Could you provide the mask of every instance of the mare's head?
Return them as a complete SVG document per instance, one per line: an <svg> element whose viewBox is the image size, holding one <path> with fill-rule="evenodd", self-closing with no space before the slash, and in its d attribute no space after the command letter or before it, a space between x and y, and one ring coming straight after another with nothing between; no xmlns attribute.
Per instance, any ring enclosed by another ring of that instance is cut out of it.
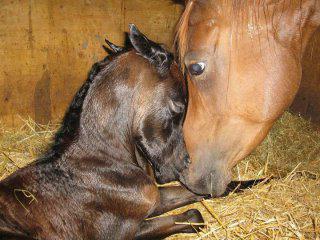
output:
<svg viewBox="0 0 320 240"><path fill-rule="evenodd" d="M232 0L188 0L186 4L186 8L178 27L177 42L181 63L184 67L188 77L189 103L184 128L185 140L192 162L185 174L185 183L195 192L205 194L219 195L223 193L231 178L231 169L240 160L246 156L263 140L273 124L276 120L292 102L299 87L301 76L301 59L308 41L320 23L320 0L263 0L259 1L249 0L244 1Z"/></svg>
<svg viewBox="0 0 320 240"><path fill-rule="evenodd" d="M132 160L140 165L144 162L149 162L153 167L157 180L161 183L173 180L179 179L179 173L189 165L189 156L186 150L182 129L182 124L186 107L186 91L183 77L179 70L178 65L174 62L172 54L162 46L150 40L137 29L134 25L130 25L129 37L134 49L125 51L108 42L109 46L118 54L100 63L99 72L95 75L90 88L84 101L80 124L79 141L83 141L82 148L89 148L94 150L95 154L111 157L120 161Z"/></svg>

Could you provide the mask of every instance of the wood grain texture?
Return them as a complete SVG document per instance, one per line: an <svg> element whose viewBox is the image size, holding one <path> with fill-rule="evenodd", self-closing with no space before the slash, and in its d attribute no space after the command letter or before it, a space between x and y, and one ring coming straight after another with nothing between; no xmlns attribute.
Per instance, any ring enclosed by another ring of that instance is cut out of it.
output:
<svg viewBox="0 0 320 240"><path fill-rule="evenodd" d="M30 116L38 122L43 124L53 121L58 121L63 115L66 108L75 92L85 79L92 64L103 57L105 53L101 47L106 37L117 44L122 44L124 40L124 33L128 28L128 23L134 23L153 40L172 46L175 26L183 9L181 5L175 4L170 0L71 0L67 1L59 0L0 0L0 122L10 125L20 125L20 116L24 118ZM304 57L303 66L303 78L300 90L294 103L292 109L320 124L320 29L314 36Z"/></svg>
<svg viewBox="0 0 320 240"><path fill-rule="evenodd" d="M319 28L309 43L305 54L303 60L303 75L301 85L298 93L294 102L292 106L292 110L297 113L301 114L304 118L310 119L318 126L320 126L320 30Z"/></svg>
<svg viewBox="0 0 320 240"><path fill-rule="evenodd" d="M182 10L181 6L169 0L71 0L67 1L59 0L1 0L0 9L0 121L8 125L17 125L21 123L20 116L24 118L30 116L41 124L59 120L63 116L64 112L75 92L84 81L92 64L107 55L101 47L106 37L117 44L122 44L124 40L124 33L128 28L128 23L134 23L152 39L172 46L174 28Z"/></svg>

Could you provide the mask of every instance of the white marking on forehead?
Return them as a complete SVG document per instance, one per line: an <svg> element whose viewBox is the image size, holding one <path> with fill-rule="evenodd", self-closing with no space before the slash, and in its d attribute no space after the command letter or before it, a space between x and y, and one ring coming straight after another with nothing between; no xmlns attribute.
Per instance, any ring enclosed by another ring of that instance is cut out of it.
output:
<svg viewBox="0 0 320 240"><path fill-rule="evenodd" d="M247 28L247 32L252 40L254 37L254 35L258 35L261 30L262 30L262 27L258 25L252 23L248 23Z"/></svg>
<svg viewBox="0 0 320 240"><path fill-rule="evenodd" d="M247 26L247 32L250 38L253 39L255 35L259 35L260 31L263 29L259 24L253 15L254 14L253 11L249 11L249 18Z"/></svg>
<svg viewBox="0 0 320 240"><path fill-rule="evenodd" d="M209 27L213 27L215 24L215 20L214 19L210 19L207 23L207 24Z"/></svg>

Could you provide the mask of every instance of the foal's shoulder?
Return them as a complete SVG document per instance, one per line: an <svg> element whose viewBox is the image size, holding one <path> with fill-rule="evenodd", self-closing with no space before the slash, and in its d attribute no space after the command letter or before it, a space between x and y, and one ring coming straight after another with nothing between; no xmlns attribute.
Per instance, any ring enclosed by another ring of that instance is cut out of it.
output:
<svg viewBox="0 0 320 240"><path fill-rule="evenodd" d="M136 217L140 215L143 218L145 218L151 214L154 210L160 201L160 195L159 190L153 178L152 178L144 171L140 167L131 165L133 166L125 168L121 170L119 175L120 179L117 183L122 186L118 189L122 189L124 193L126 192L123 197L126 200L122 202L128 202L128 196L130 196L131 205L136 207L136 209L132 209L135 213ZM125 172L122 171L126 168Z"/></svg>

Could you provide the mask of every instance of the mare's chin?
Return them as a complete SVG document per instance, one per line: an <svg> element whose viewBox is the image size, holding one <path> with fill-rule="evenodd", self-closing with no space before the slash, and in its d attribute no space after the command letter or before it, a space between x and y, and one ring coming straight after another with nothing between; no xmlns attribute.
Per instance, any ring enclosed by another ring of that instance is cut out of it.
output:
<svg viewBox="0 0 320 240"><path fill-rule="evenodd" d="M212 188L211 186L209 187L203 182L197 183L199 184L194 184L187 181L185 177L182 174L179 178L179 182L191 192L197 195L205 197L205 198L210 197L219 197L223 195L226 191L227 189L227 185L216 186Z"/></svg>

